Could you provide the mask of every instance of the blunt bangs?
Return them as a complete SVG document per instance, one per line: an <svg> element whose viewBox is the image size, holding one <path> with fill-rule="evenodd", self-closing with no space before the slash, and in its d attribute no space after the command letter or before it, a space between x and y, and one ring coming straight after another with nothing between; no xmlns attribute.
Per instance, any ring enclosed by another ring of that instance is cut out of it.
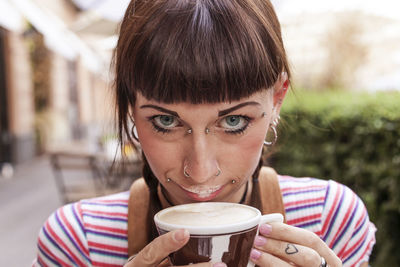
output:
<svg viewBox="0 0 400 267"><path fill-rule="evenodd" d="M131 98L130 102L134 105L135 92L139 92L147 98L166 103L189 102L195 104L235 101L271 87L277 80L282 71L286 71L289 77L289 71L280 33L280 27L272 7L268 1L262 0L245 1L223 0L179 0L147 1L131 1L122 24L116 53L117 95L120 100L123 96Z"/></svg>

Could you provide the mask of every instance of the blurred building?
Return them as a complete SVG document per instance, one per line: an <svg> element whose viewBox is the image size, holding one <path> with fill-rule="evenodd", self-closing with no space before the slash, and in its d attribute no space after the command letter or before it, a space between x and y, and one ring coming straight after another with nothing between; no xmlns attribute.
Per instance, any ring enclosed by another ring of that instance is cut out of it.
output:
<svg viewBox="0 0 400 267"><path fill-rule="evenodd" d="M295 86L313 89L340 88L355 90L366 90L370 91L383 90L400 90L400 17L396 19L358 11L339 11L335 12L303 13L284 17L282 24L284 42L293 68Z"/></svg>
<svg viewBox="0 0 400 267"><path fill-rule="evenodd" d="M71 30L72 26L80 18L82 11L72 1L62 0L1 0L0 5L0 162L19 163L31 158L55 144L66 143L78 139L85 139L91 142L98 142L100 136L110 130L113 117L113 109L110 95L112 89L110 83L112 76L109 68L110 58L110 51L98 49L83 37ZM94 42L104 38L104 36L91 35L87 37Z"/></svg>
<svg viewBox="0 0 400 267"><path fill-rule="evenodd" d="M271 0L276 8L282 27L284 41L293 70L295 87L323 90L330 87L354 90L366 90L370 91L385 90L400 90L400 20L399 5L397 0L327 0L323 1L313 0Z"/></svg>

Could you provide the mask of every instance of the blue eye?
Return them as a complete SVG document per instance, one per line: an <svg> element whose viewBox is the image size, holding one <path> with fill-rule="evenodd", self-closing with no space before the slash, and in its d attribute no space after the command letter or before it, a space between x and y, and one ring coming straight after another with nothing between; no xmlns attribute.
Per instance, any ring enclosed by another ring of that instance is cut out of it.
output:
<svg viewBox="0 0 400 267"><path fill-rule="evenodd" d="M231 115L223 118L220 123L220 127L224 128L226 133L233 134L242 133L247 128L250 123L251 119L249 117L240 115Z"/></svg>
<svg viewBox="0 0 400 267"><path fill-rule="evenodd" d="M226 123L230 126L234 127L238 125L241 122L240 118L241 120L240 116L229 116L225 118Z"/></svg>
<svg viewBox="0 0 400 267"><path fill-rule="evenodd" d="M173 116L161 115L157 117L157 119L160 123L161 124L164 126L170 127L169 126L173 125L174 121L174 117Z"/></svg>
<svg viewBox="0 0 400 267"><path fill-rule="evenodd" d="M151 123L152 122L154 129L160 132L166 133L181 125L179 121L176 117L169 115L157 115L150 118Z"/></svg>

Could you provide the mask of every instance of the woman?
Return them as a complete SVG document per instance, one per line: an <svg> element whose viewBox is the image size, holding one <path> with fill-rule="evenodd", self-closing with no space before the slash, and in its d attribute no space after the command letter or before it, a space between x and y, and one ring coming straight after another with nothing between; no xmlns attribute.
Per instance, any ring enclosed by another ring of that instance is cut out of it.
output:
<svg viewBox="0 0 400 267"><path fill-rule="evenodd" d="M260 202L258 177L262 163L261 157L264 145L270 145L276 140L280 109L289 85L290 73L282 41L279 23L269 0L132 0L122 22L115 56L116 76L116 102L121 142L136 139L142 149L144 162L143 175L150 198L146 214L150 223L155 212L169 205L206 201L221 201L243 203L255 206ZM279 175L279 184L286 212L287 224L277 223L262 226L251 253L251 260L259 266L366 266L374 243L374 228L361 201L351 190L335 182L308 178L294 178ZM164 258L188 242L188 231L180 230L157 237L153 225L149 227L146 246L128 260L127 221L129 192L96 199L84 200L61 208L48 219L39 235L37 265L118 266L160 266L169 264ZM194 266L226 266L222 263L202 263ZM269 129L269 137L265 140Z"/></svg>

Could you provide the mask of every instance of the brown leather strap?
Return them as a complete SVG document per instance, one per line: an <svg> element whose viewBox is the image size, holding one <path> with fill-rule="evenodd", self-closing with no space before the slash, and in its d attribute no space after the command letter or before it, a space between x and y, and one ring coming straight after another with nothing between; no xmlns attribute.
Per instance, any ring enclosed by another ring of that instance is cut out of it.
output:
<svg viewBox="0 0 400 267"><path fill-rule="evenodd" d="M147 213L149 205L149 195L150 195L148 187L143 178L140 178L133 183L130 189L130 194L128 204L128 257L136 254L145 247L148 241L147 232Z"/></svg>
<svg viewBox="0 0 400 267"><path fill-rule="evenodd" d="M285 210L281 192L279 184L278 176L274 169L267 167L261 167L259 178L260 194L262 210L262 214L277 213L281 213L284 217L284 221L286 222Z"/></svg>
<svg viewBox="0 0 400 267"><path fill-rule="evenodd" d="M143 178L140 178L133 183L130 189L130 193L128 205L128 256L131 256L137 253L147 245L148 239L147 235L148 231L147 227L147 215L149 204L149 190ZM275 213L280 213L285 216L285 211L277 174L272 168L267 167L263 167L260 172L259 181L262 209L262 214Z"/></svg>

